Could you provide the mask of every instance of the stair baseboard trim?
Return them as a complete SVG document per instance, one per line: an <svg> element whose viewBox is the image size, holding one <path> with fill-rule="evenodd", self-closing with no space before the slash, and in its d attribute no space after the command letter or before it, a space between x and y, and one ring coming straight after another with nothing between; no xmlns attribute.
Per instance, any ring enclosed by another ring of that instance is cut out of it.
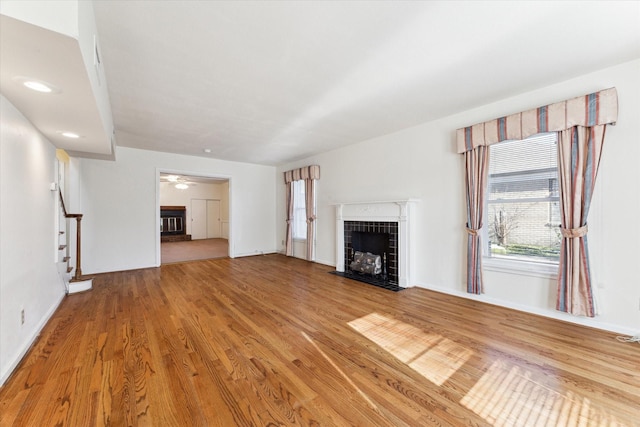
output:
<svg viewBox="0 0 640 427"><path fill-rule="evenodd" d="M68 283L68 294L72 294L87 291L92 289L92 278L89 279L77 281L73 281L73 280Z"/></svg>

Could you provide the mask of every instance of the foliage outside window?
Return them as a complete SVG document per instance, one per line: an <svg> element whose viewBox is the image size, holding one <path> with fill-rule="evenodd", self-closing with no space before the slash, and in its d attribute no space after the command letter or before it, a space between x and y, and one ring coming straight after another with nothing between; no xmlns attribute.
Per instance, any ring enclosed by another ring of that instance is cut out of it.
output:
<svg viewBox="0 0 640 427"><path fill-rule="evenodd" d="M293 201L293 239L306 239L307 235L306 210L305 207L305 184L304 180L293 181L294 194Z"/></svg>
<svg viewBox="0 0 640 427"><path fill-rule="evenodd" d="M544 133L523 140L507 141L491 146L487 201L485 211L485 232L488 238L485 254L490 257L526 261L558 263L561 239L557 157L557 137L555 133Z"/></svg>

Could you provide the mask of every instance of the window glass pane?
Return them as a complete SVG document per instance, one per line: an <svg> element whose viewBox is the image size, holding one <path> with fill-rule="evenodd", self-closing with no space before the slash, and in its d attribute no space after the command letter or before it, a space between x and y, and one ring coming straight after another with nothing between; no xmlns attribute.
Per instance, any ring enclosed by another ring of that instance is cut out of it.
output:
<svg viewBox="0 0 640 427"><path fill-rule="evenodd" d="M307 227L306 221L305 198L305 184L303 180L298 180L293 182L294 188L294 207L293 230L293 239L306 239Z"/></svg>
<svg viewBox="0 0 640 427"><path fill-rule="evenodd" d="M488 239L487 254L491 256L533 261L558 262L561 238L557 162L556 133L549 133L518 141L507 141L491 146L486 219Z"/></svg>

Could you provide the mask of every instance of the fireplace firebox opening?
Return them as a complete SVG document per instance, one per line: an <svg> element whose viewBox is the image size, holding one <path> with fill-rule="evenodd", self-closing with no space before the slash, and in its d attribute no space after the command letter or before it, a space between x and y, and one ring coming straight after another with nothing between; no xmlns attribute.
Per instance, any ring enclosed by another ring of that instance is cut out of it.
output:
<svg viewBox="0 0 640 427"><path fill-rule="evenodd" d="M398 286L398 222L372 221L344 221L344 259L345 271L340 275L395 291L405 289ZM380 256L380 271L376 274L372 268L376 256ZM357 267L356 258L356 252L360 257L360 267L364 262L369 264L364 268Z"/></svg>
<svg viewBox="0 0 640 427"><path fill-rule="evenodd" d="M186 234L186 206L160 206L160 213L161 241L163 242L180 241L191 240L191 235Z"/></svg>
<svg viewBox="0 0 640 427"><path fill-rule="evenodd" d="M370 232L358 231L351 231L351 252L348 256L348 261L347 265L351 271L367 274L386 280L387 278L387 265L389 254L389 233Z"/></svg>

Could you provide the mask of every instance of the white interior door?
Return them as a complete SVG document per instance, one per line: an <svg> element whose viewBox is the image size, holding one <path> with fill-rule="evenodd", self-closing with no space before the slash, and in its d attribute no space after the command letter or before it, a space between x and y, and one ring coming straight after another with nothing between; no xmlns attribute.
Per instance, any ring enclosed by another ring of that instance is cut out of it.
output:
<svg viewBox="0 0 640 427"><path fill-rule="evenodd" d="M207 214L207 238L221 238L221 229L220 206L220 200L206 200Z"/></svg>
<svg viewBox="0 0 640 427"><path fill-rule="evenodd" d="M203 199L191 199L191 235L193 240L202 239L207 239L207 201Z"/></svg>

